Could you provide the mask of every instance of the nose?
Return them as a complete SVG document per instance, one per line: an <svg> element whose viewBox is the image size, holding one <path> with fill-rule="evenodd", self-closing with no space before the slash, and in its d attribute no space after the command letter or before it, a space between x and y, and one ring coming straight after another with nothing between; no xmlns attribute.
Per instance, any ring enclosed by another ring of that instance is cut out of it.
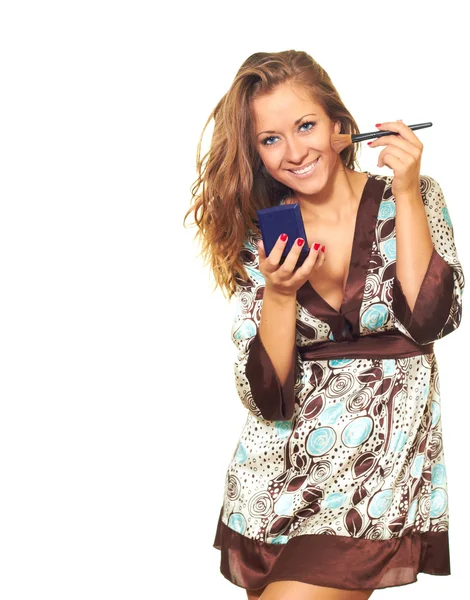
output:
<svg viewBox="0 0 470 600"><path fill-rule="evenodd" d="M296 138L286 141L285 152L284 159L288 162L294 165L302 164L303 161L306 155L308 155L308 150L304 144L303 140Z"/></svg>

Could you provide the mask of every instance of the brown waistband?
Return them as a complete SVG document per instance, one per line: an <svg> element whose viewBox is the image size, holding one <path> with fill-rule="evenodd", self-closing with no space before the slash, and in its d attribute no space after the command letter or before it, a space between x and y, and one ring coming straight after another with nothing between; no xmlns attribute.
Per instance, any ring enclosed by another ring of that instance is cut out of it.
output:
<svg viewBox="0 0 470 600"><path fill-rule="evenodd" d="M307 361L327 359L354 358L369 358L373 359L388 358L402 358L430 353L434 351L432 342L424 345L419 344L403 334L395 331L387 331L376 334L366 335L353 340L337 341L322 341L309 346L296 346L303 361Z"/></svg>

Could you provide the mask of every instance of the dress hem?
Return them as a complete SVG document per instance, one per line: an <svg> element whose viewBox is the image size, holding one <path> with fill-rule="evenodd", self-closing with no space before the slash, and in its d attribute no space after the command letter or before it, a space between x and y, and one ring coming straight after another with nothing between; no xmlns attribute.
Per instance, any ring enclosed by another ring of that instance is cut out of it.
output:
<svg viewBox="0 0 470 600"><path fill-rule="evenodd" d="M372 590L407 585L417 582L419 573L430 575L451 575L450 564L448 530L422 532L410 530L401 536L384 539L367 539L343 535L305 534L293 537L285 544L264 543L245 536L225 525L220 515L213 547L221 551L220 573L231 583L246 590L259 590L276 581L297 581L308 584L346 590Z"/></svg>

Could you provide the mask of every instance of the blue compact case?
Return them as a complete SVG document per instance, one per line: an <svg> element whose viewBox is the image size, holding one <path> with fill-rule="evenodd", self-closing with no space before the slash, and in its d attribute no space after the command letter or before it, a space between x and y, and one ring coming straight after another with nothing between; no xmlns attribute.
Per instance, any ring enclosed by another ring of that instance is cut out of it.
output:
<svg viewBox="0 0 470 600"><path fill-rule="evenodd" d="M299 204L294 202L294 204L280 205L263 209L257 210L258 221L263 241L266 257L270 254L280 235L284 232L289 236L282 255L282 262L286 257L296 239L300 237L305 240L300 256L305 259L309 252L305 230Z"/></svg>

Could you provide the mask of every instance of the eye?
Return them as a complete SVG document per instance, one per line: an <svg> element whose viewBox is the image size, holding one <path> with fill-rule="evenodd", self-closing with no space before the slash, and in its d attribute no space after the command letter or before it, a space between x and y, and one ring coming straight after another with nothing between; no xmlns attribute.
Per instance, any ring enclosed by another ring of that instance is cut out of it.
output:
<svg viewBox="0 0 470 600"><path fill-rule="evenodd" d="M303 129L302 131L311 131L316 124L316 122L312 121L308 121L303 123L299 126L299 131L303 127L308 126L306 125L310 125L312 126L307 129ZM271 146L275 144L273 143L268 143L269 140L275 139L278 137L276 136L271 136L264 138L261 143L266 146Z"/></svg>
<svg viewBox="0 0 470 600"><path fill-rule="evenodd" d="M299 127L302 127L306 125L312 125L312 126L309 130L313 129L313 128L316 124L317 123L312 121L308 121L304 123Z"/></svg>
<svg viewBox="0 0 470 600"><path fill-rule="evenodd" d="M268 137L263 139L261 143L266 146L273 145L273 144L266 143L269 142L267 141L272 139L276 136L270 136Z"/></svg>

